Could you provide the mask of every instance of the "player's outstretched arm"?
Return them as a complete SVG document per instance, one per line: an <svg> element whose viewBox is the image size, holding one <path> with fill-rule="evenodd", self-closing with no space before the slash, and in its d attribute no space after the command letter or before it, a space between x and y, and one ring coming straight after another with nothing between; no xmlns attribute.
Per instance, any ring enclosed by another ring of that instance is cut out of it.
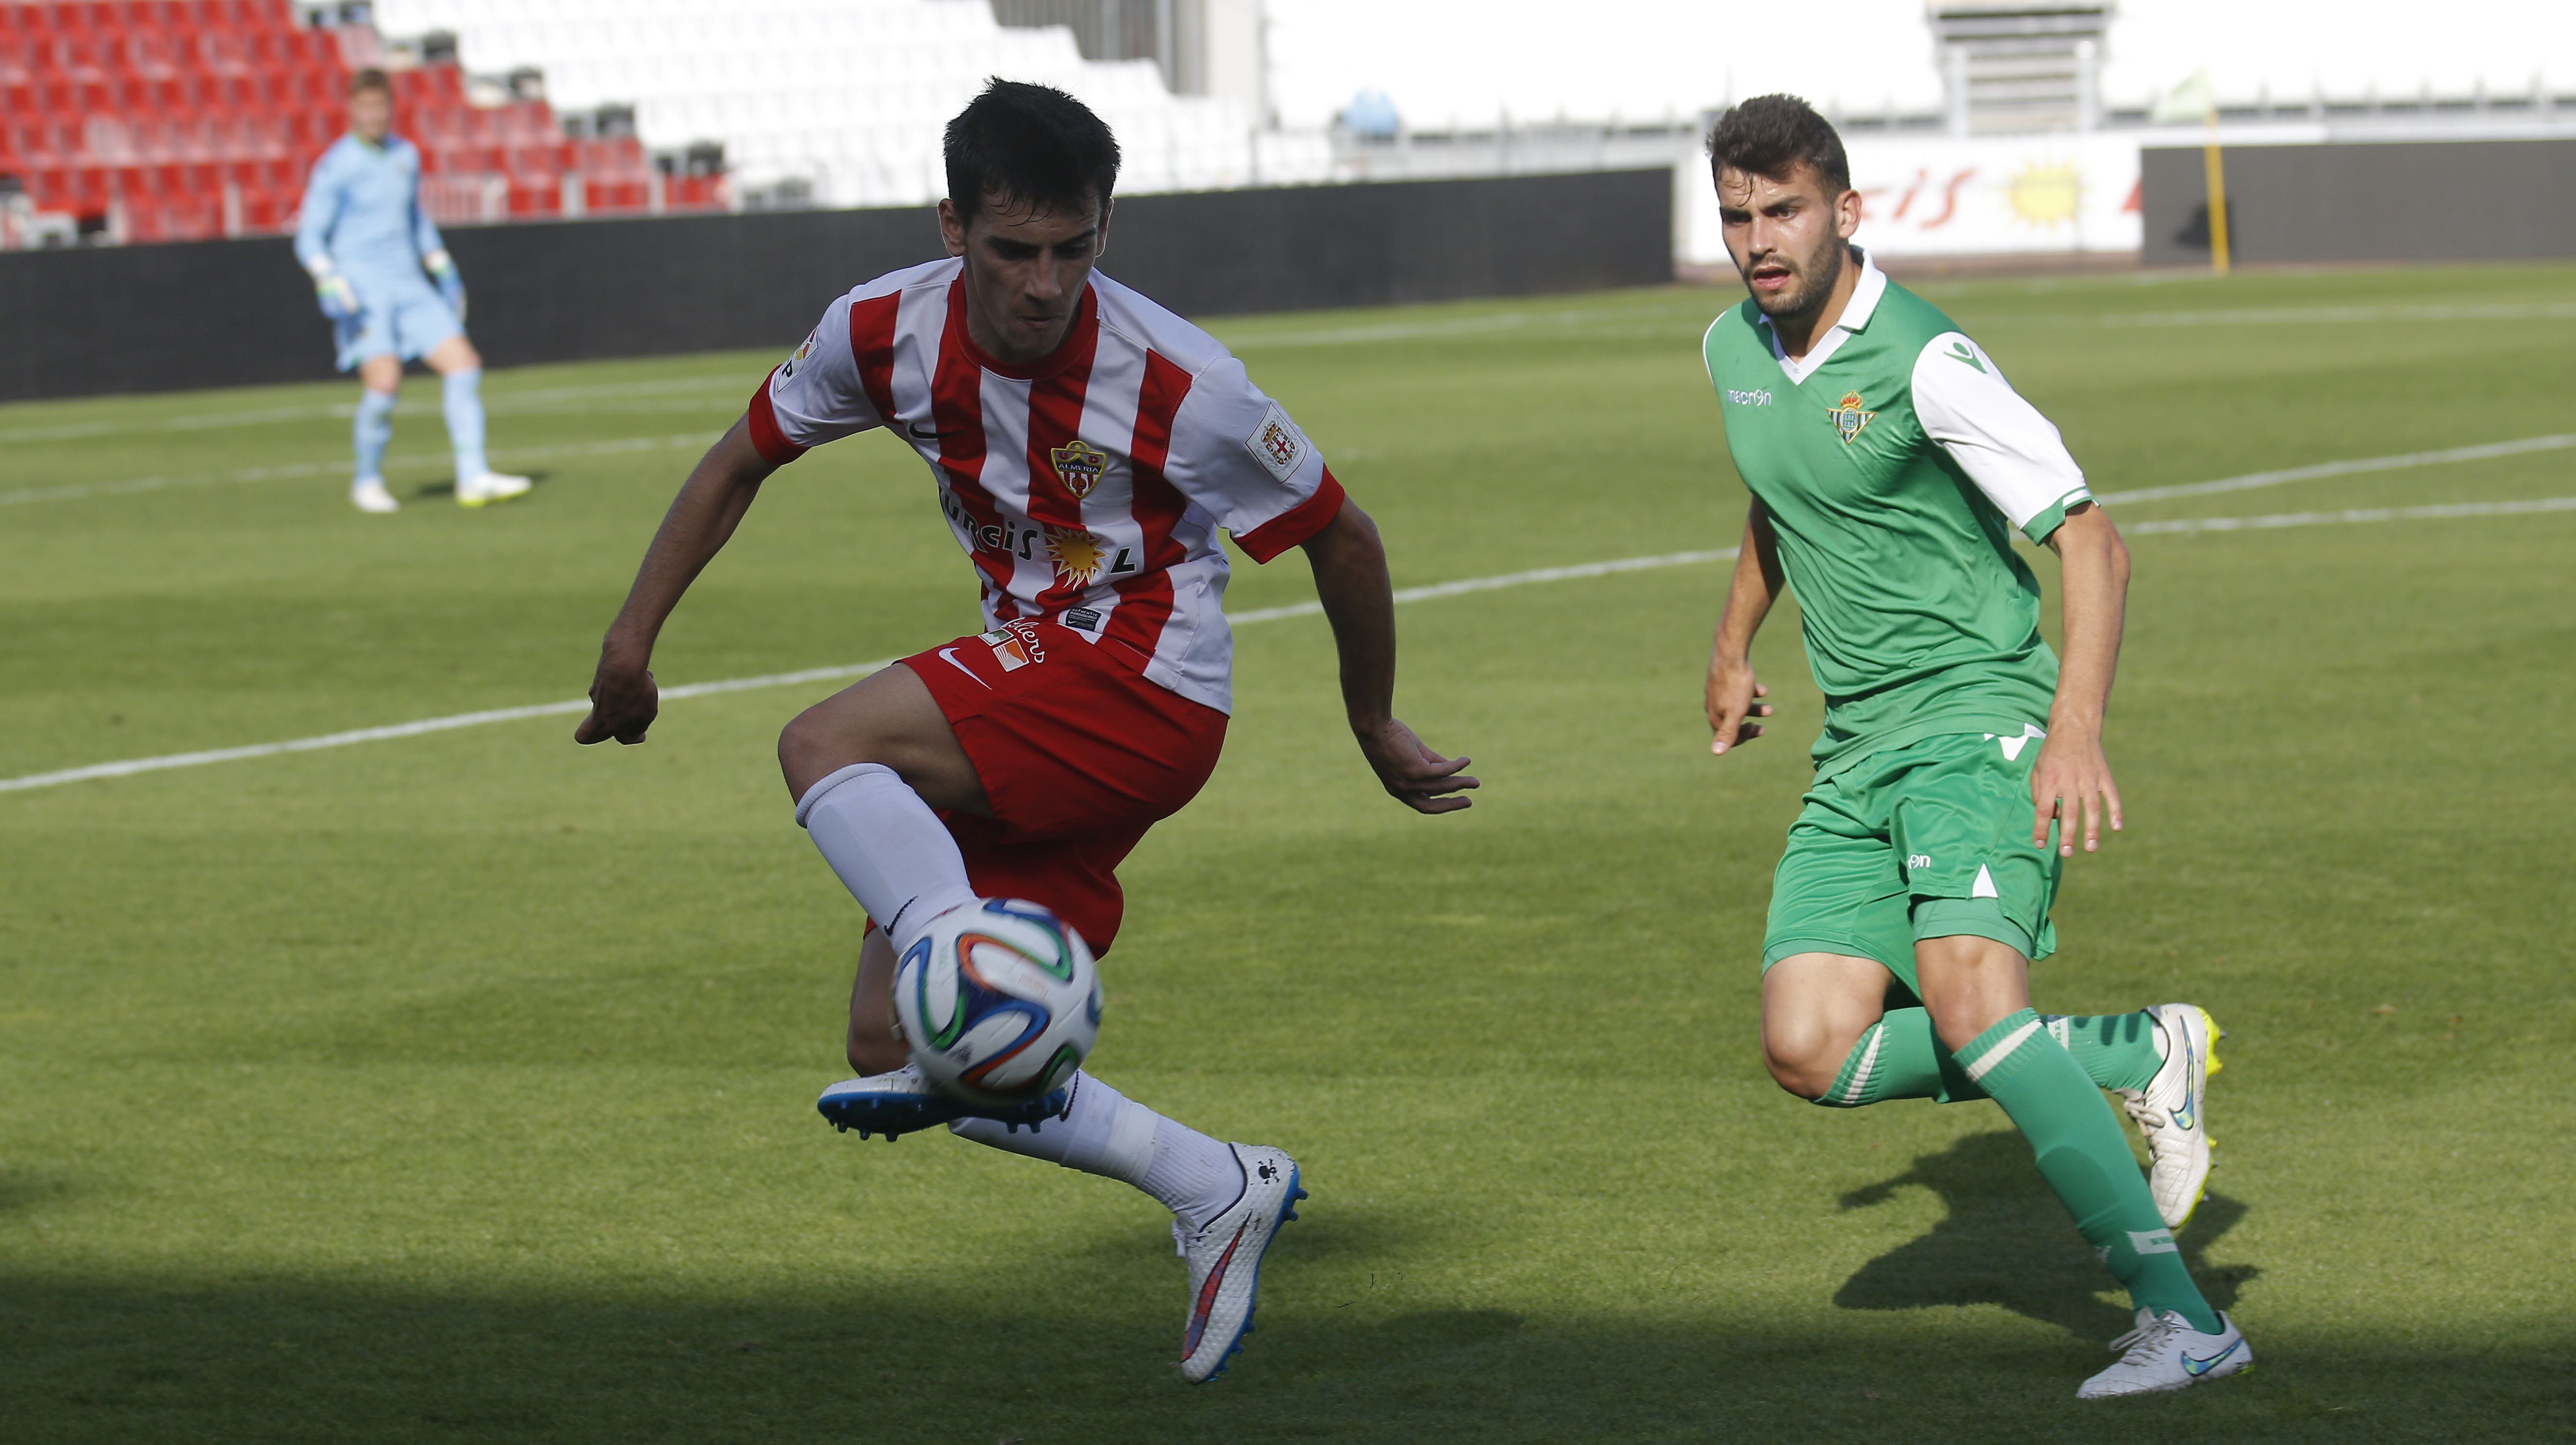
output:
<svg viewBox="0 0 2576 1445"><path fill-rule="evenodd" d="M1773 716L1774 706L1765 701L1769 689L1758 681L1749 658L1751 643L1785 583L1777 555L1776 540L1759 501L1752 503L1724 608L1716 630L1704 692L1704 706L1712 731L1711 754L1722 755L1733 746L1759 738L1765 729L1756 719Z"/></svg>
<svg viewBox="0 0 2576 1445"><path fill-rule="evenodd" d="M2085 504L2070 512L2045 542L2061 559L2061 598L2064 642L2059 684L2052 705L2048 733L2032 775L2034 810L2033 847L2043 847L2052 818L2060 824L2060 856L2071 856L2079 811L2085 852L2097 850L2104 818L2115 832L2123 826L2121 802L2100 740L2122 636L2130 564L2127 548L2099 505Z"/></svg>
<svg viewBox="0 0 2576 1445"><path fill-rule="evenodd" d="M575 731L575 742L588 745L613 737L623 744L641 743L658 711L658 692L648 665L659 630L690 584L729 538L773 467L753 446L746 421L737 421L692 470L656 533L624 605L603 640L601 656L590 691L592 709Z"/></svg>
<svg viewBox="0 0 2576 1445"><path fill-rule="evenodd" d="M1345 501L1333 521L1302 545L1312 566L1319 596L1336 640L1347 716L1359 746L1390 795L1421 813L1436 814L1468 809L1472 801L1462 794L1479 786L1478 780L1463 773L1471 758L1445 758L1426 746L1391 711L1396 647L1391 583L1379 533L1358 505Z"/></svg>

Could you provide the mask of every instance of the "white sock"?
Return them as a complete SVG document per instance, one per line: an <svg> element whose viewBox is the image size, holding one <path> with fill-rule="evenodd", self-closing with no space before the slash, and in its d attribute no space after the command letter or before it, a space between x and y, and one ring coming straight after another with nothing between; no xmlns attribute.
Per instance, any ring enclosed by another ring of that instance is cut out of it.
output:
<svg viewBox="0 0 2576 1445"><path fill-rule="evenodd" d="M888 937L900 956L936 916L976 901L959 848L933 811L890 767L863 762L837 770L812 786L797 804L796 817L845 886Z"/></svg>
<svg viewBox="0 0 2576 1445"><path fill-rule="evenodd" d="M993 1147L1134 1185L1170 1209L1187 1229L1196 1230L1240 1200L1245 1186L1242 1168L1230 1146L1137 1104L1086 1072L1077 1072L1070 1085L1071 1099L1063 1118L1016 1130L996 1120L964 1118L949 1125L956 1135Z"/></svg>

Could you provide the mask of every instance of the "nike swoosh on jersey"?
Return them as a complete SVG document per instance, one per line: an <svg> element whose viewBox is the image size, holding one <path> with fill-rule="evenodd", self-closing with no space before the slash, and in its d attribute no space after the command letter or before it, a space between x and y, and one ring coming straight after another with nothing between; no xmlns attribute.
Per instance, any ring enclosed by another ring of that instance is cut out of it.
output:
<svg viewBox="0 0 2576 1445"><path fill-rule="evenodd" d="M2193 1376L2202 1375L2234 1353L2244 1343L2240 1338L2206 1359L2196 1358L2187 1352L2183 1353L2182 1360L2186 1371Z"/></svg>
<svg viewBox="0 0 2576 1445"><path fill-rule="evenodd" d="M972 433L965 429L944 431L934 426L925 427L919 423L905 425L905 432L911 438L918 441L934 441L954 437L964 437Z"/></svg>
<svg viewBox="0 0 2576 1445"><path fill-rule="evenodd" d="M989 690L991 685L975 673L965 664L957 660L953 655L954 647L943 647L938 650L938 655L952 666Z"/></svg>

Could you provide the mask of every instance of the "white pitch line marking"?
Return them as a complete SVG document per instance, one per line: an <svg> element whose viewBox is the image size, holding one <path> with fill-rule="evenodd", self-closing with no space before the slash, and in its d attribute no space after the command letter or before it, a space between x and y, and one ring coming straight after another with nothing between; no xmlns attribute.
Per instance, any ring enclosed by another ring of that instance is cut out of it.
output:
<svg viewBox="0 0 2576 1445"><path fill-rule="evenodd" d="M2535 320L2576 318L2576 303L2564 302L2363 305L2217 309L2103 314L2096 319L2104 326L2173 327L2230 324L2370 323L2381 322L2493 320Z"/></svg>
<svg viewBox="0 0 2576 1445"><path fill-rule="evenodd" d="M587 699L468 713L286 741L106 763L0 780L0 793L69 783L395 739L494 723L587 712ZM2229 518L2180 519L2132 523L2121 529L2128 534L2216 532L2321 525L2576 511L2576 496L2515 501L2480 502ZM1513 587L1731 560L1739 548L1678 552L1540 569L1398 589L1392 594L1396 602L1421 601ZM670 700L861 676L891 665L888 660L678 686L661 690L660 698ZM1321 614L1321 603L1312 601L1233 614L1229 621L1238 626Z"/></svg>
<svg viewBox="0 0 2576 1445"><path fill-rule="evenodd" d="M2158 520L2127 524L2120 529L2124 534L2225 532L2315 525L2372 523L2399 520L2431 520L2576 511L2576 497L2558 497L2516 501L2474 502L2407 507L2276 514L2268 516Z"/></svg>
<svg viewBox="0 0 2576 1445"><path fill-rule="evenodd" d="M2486 459L2576 447L2576 434L2559 434L2446 449L2323 463L2201 482L2100 493L2096 499L2106 504L2149 501L2248 490L2335 476L2387 471Z"/></svg>
<svg viewBox="0 0 2576 1445"><path fill-rule="evenodd" d="M342 402L297 407L181 415L138 424L98 421L0 430L0 443L41 443L130 435L140 432L181 432L314 420L346 420L354 416L355 404ZM487 412L498 414L552 410L554 402L612 400L651 395L742 392L758 385L758 375L748 371L735 375L687 377L611 384L603 383L522 390L496 388L485 396Z"/></svg>
<svg viewBox="0 0 2576 1445"><path fill-rule="evenodd" d="M591 704L585 699L473 712L284 741L105 763L0 781L0 793L82 781L390 740L501 722L586 713ZM678 686L660 690L659 697L669 700L866 675L890 664L891 659L872 663L807 669L793 672Z"/></svg>
<svg viewBox="0 0 2576 1445"><path fill-rule="evenodd" d="M0 493L0 506L205 486L347 474L351 463L345 459L255 468L226 473L152 477ZM711 446L721 433L700 432L656 437L643 437L494 450L493 457L515 463L642 452L670 448ZM387 465L401 467L444 465L446 454L421 454L387 458Z"/></svg>

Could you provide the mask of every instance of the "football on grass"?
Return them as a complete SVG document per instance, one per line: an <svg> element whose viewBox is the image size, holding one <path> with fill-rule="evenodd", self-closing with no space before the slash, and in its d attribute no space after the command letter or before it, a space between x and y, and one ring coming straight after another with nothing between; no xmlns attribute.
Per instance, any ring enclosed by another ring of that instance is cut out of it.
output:
<svg viewBox="0 0 2576 1445"><path fill-rule="evenodd" d="M1101 1015L1102 995L1096 962L1076 931L1044 906L1023 900L991 899L944 914L900 957L894 979L894 1003L911 1057L937 1087L964 1101L991 1104L1020 1103L1041 1097L1069 1079L1093 1047Z"/></svg>

